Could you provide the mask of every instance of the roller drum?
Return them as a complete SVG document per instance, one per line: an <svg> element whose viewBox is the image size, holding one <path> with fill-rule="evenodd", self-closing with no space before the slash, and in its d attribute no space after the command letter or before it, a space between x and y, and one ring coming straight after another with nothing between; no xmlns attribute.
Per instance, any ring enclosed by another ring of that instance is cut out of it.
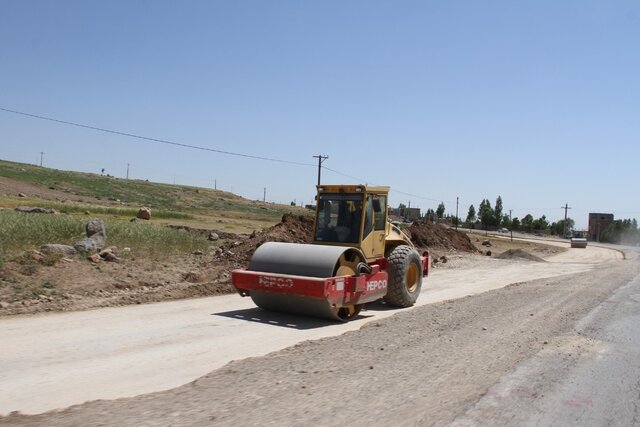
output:
<svg viewBox="0 0 640 427"><path fill-rule="evenodd" d="M357 265L365 260L361 252L356 248L336 246L268 242L260 246L253 255L247 270L268 273L323 278L356 274ZM253 290L250 295L256 305L266 310L299 314L341 321L347 320L355 316L360 311L361 305L334 308L327 300Z"/></svg>

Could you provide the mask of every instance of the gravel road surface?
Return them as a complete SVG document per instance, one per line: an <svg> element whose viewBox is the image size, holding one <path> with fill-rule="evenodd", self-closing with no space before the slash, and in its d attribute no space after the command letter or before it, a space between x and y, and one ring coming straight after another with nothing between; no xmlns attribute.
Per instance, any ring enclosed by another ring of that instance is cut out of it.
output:
<svg viewBox="0 0 640 427"><path fill-rule="evenodd" d="M0 319L0 339L4 348L0 355L0 415L16 411L33 414L98 399L115 399L174 388L194 380L231 361L268 354L306 340L338 335L350 330L358 329L367 322L396 314L400 310L388 310L380 304L369 304L358 320L344 324L267 312L257 309L250 299L230 295L218 297L67 313L17 317ZM545 263L500 260L480 257L469 257L451 261L455 268L437 269L425 282L418 306L479 293L524 281L588 270L601 263L620 261L620 252L591 247L586 250L572 250L552 257Z"/></svg>
<svg viewBox="0 0 640 427"><path fill-rule="evenodd" d="M93 402L60 411L30 417L15 415L0 420L1 425L304 425L370 424L374 420L380 424L423 425L458 423L492 423L493 418L482 419L484 405L494 405L488 400L503 392L500 383L549 349L567 349L567 336L579 335L578 322L606 301L621 287L632 287L639 270L636 257L619 262L616 255L594 268L599 255L590 261L535 263L509 262L439 271L427 282L435 286L425 296L423 305L412 310L386 311L381 307L366 310L362 319L336 328L362 328L356 331L332 330L327 335L340 335L315 341L306 341L305 333L329 330L337 325L320 325L309 322L287 325L291 318L247 320L258 310L249 308L220 312L209 311L208 320L220 318L229 323L221 325L180 323L187 337L181 343L189 347L190 331L204 329L210 334L219 329L238 330L238 339L249 353L262 351L263 342L272 342L271 331L293 331L301 343L269 355L233 362L184 386L172 390L126 399ZM447 278L465 286L457 297L515 283L508 287L457 300L433 303L438 300L449 299L455 292L446 286ZM127 336L126 328L114 322L119 316L106 314L102 318L102 332L118 331ZM542 394L520 385L515 392L505 392L511 398L538 399ZM84 395L80 386L64 379L58 389L59 394ZM596 354L600 344L581 339L577 344L587 358ZM535 272L537 280L525 282L508 273L513 265L515 271ZM60 371L66 371L69 379L86 375L71 362ZM109 351L95 339L95 359L104 360ZM165 368L157 368L153 374L142 368L143 375L161 377L175 375ZM475 283L476 274L486 274L487 289L466 285ZM541 386L552 389L560 377L547 375ZM176 358L173 363L190 364L173 351L167 351L165 358ZM146 322L153 325L162 312L160 308L157 313L150 312ZM73 314L83 315L130 309L126 307ZM242 324L257 328L250 337L243 335ZM166 335L166 346L173 347L176 336ZM2 401L20 389L3 390ZM218 353L220 349L203 347L202 353ZM113 383L119 384L119 372L113 368ZM137 362L125 356L124 368ZM73 345L69 344L67 358L72 359ZM130 326L129 333L136 333L137 323ZM113 359L123 358L114 348ZM57 335L74 334L63 329ZM64 362L51 359L49 363L54 365ZM551 271L535 270L545 265ZM149 343L138 340L143 349ZM495 271L493 278L485 270ZM149 327L162 330L164 325ZM151 305L158 307L175 303Z"/></svg>

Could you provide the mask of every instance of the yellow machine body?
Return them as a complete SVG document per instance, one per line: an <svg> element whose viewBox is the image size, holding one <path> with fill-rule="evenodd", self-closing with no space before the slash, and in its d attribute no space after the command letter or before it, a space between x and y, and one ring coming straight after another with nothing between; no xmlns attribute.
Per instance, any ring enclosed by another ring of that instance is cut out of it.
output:
<svg viewBox="0 0 640 427"><path fill-rule="evenodd" d="M314 225L314 244L355 247L361 251L369 262L383 257L398 245L407 245L413 247L412 242L402 231L388 220L388 199L389 187L383 186L343 185L319 185L317 189L316 215Z"/></svg>

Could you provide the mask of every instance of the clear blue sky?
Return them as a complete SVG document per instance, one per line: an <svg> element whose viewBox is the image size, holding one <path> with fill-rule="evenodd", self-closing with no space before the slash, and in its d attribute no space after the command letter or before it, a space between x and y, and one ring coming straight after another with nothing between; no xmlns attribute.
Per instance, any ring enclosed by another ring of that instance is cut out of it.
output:
<svg viewBox="0 0 640 427"><path fill-rule="evenodd" d="M504 208L520 218L529 213L555 220L564 216L560 207L568 202L578 226L586 225L588 211L614 212L617 218L640 217L638 192L640 152L640 3L633 1L139 1L55 1L3 0L0 4L0 107L125 132L215 149L313 164L316 153L330 155L324 165L360 180L323 170L323 183L371 182L422 197L393 193L393 205L403 202L426 209L444 200L448 213L455 213L455 198L461 197L460 216L465 216L469 205L502 195ZM266 185L268 200L312 202L317 168L256 160L163 145L30 118L0 111L0 158L38 164L42 150L46 167L125 175L127 162L131 164L130 177L212 187L216 178L220 188L260 200Z"/></svg>

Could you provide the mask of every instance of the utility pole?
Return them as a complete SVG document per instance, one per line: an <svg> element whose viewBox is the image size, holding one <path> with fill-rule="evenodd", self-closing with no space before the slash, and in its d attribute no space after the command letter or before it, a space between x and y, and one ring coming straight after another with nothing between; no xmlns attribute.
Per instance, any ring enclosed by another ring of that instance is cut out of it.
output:
<svg viewBox="0 0 640 427"><path fill-rule="evenodd" d="M214 178L214 190L217 190L217 178Z"/></svg>
<svg viewBox="0 0 640 427"><path fill-rule="evenodd" d="M458 228L458 224L459 220L458 216L459 198L460 197L456 197L456 218L455 227L456 231Z"/></svg>
<svg viewBox="0 0 640 427"><path fill-rule="evenodd" d="M509 215L510 229L510 233L511 241L513 241L513 233L512 216L512 209L509 209Z"/></svg>
<svg viewBox="0 0 640 427"><path fill-rule="evenodd" d="M129 171L130 165L131 164L127 163L127 167L126 178L128 181L129 177Z"/></svg>
<svg viewBox="0 0 640 427"><path fill-rule="evenodd" d="M564 236L562 237L567 237L567 210L572 208L568 206L568 203L566 203L564 207L562 207L560 208L565 210L564 223Z"/></svg>
<svg viewBox="0 0 640 427"><path fill-rule="evenodd" d="M266 187L264 187L263 192L263 203L267 202L266 201Z"/></svg>
<svg viewBox="0 0 640 427"><path fill-rule="evenodd" d="M329 158L328 156L318 155L312 157L317 158L318 158L318 185L322 184L321 183L321 169L323 161Z"/></svg>
<svg viewBox="0 0 640 427"><path fill-rule="evenodd" d="M43 155L45 154L44 152L40 152L40 167L44 166L43 165Z"/></svg>

